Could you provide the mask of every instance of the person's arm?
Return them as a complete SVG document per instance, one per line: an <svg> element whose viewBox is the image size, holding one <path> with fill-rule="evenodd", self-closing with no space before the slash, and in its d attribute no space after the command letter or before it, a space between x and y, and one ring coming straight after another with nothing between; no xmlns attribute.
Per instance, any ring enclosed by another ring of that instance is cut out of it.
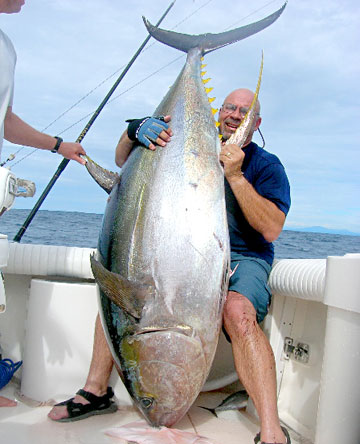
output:
<svg viewBox="0 0 360 444"><path fill-rule="evenodd" d="M242 173L241 168L245 154L238 146L229 144L222 147L220 155L220 159L224 167L224 173L227 180L240 207L249 224L265 238L269 242L275 241L281 233L285 220L285 214L271 201L261 196L247 180Z"/></svg>
<svg viewBox="0 0 360 444"><path fill-rule="evenodd" d="M55 147L57 140L55 137L48 135L37 130L25 122L12 111L12 107L8 107L4 122L4 138L10 142L20 145L30 146L36 148L50 151ZM80 157L80 154L85 155L85 151L79 143L67 142L61 142L58 151L59 154L68 159L75 160L81 164L85 164L85 160Z"/></svg>
<svg viewBox="0 0 360 444"><path fill-rule="evenodd" d="M125 162L127 159L135 143L135 141L133 141L129 138L127 134L127 130L126 129L120 138L115 151L115 162L118 167L122 167Z"/></svg>
<svg viewBox="0 0 360 444"><path fill-rule="evenodd" d="M135 143L144 143L147 139L148 144L147 148L151 150L155 150L158 145L164 147L170 140L172 133L171 129L169 128L163 130L158 134L156 139L154 138L152 143L148 139L148 130L143 126L143 130L139 129L138 138L134 140L129 137L128 132L130 125L129 125L120 138L115 150L115 162L118 167L122 167L129 155ZM171 118L170 116L164 116L164 122L166 123L170 122ZM143 119L138 119L138 122L145 120Z"/></svg>

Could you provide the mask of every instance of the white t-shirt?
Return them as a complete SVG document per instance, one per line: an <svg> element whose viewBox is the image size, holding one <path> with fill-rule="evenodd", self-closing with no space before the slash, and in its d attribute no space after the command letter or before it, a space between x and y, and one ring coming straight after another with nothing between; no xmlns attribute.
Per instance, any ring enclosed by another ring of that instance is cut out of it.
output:
<svg viewBox="0 0 360 444"><path fill-rule="evenodd" d="M8 107L12 106L14 90L14 77L16 61L16 53L13 44L6 34L0 30L0 160L3 143L4 131L4 121Z"/></svg>

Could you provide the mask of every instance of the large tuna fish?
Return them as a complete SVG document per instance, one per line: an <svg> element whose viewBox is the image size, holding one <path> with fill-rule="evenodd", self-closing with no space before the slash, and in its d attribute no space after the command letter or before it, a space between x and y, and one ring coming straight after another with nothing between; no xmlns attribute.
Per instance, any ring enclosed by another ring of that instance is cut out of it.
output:
<svg viewBox="0 0 360 444"><path fill-rule="evenodd" d="M146 22L149 32L157 39L188 53L186 64L172 87L155 111L154 115L171 115L172 138L165 148L152 151L136 145L121 171L121 178L95 173L102 187L111 192L104 217L98 245L99 258L91 258L93 272L100 289L102 321L115 362L121 368L123 381L134 401L151 425L171 426L184 416L200 391L208 375L216 349L229 275L229 242L224 195L223 171L218 159L220 147L213 116L200 74L200 57L206 53L259 31L276 20L286 6L260 22L217 35L186 36L155 28ZM89 169L96 166L89 160Z"/></svg>

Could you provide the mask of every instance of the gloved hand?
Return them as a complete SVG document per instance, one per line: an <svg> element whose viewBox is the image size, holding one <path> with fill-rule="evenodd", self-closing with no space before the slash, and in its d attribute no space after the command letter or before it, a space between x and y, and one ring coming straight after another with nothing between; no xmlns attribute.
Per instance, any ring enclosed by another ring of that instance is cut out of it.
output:
<svg viewBox="0 0 360 444"><path fill-rule="evenodd" d="M168 129L169 125L164 121L164 117L160 116L161 117L147 117L139 119L130 119L125 121L129 123L127 131L129 138L134 141L136 140L147 147L152 143L155 143L161 132Z"/></svg>

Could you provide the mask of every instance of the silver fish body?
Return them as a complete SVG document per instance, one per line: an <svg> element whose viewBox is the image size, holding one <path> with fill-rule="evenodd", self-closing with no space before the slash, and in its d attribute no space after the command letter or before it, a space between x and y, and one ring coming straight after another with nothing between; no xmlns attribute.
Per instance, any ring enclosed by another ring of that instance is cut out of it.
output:
<svg viewBox="0 0 360 444"><path fill-rule="evenodd" d="M105 333L115 361L122 373L122 379L135 403L152 426L171 426L182 418L195 400L207 377L215 354L222 317L222 311L228 284L230 251L225 202L223 170L219 161L220 144L212 113L200 74L201 56L205 53L252 34L269 25L282 13L283 7L269 19L247 27L244 35L243 28L220 35L220 40L214 35L196 36L192 45L192 36L186 36L187 62L175 82L153 115L171 115L172 138L166 147L152 151L136 145L122 169L120 179L111 176L108 181L103 178L97 181L107 191L111 190L99 238L98 259L91 258L93 272L100 289L100 311ZM168 44L169 32L146 25L155 38ZM182 49L183 35L170 33L171 46ZM91 174L99 175L97 166Z"/></svg>
<svg viewBox="0 0 360 444"><path fill-rule="evenodd" d="M218 159L220 147L213 116L200 76L200 50L190 50L186 65L172 88L156 110L155 115L172 115L171 125L174 134L170 143L164 148L159 148L154 152L139 146L133 150L122 171L120 183L111 192L99 245L101 262L105 267L134 285L134 297L139 300L139 318L135 319L129 312L110 302L107 296L102 296L103 316L116 360L122 370L125 383L134 400L151 424L171 426L186 413L201 389L208 375L217 345L223 306L228 281L229 259L229 243L223 183L223 172Z"/></svg>

